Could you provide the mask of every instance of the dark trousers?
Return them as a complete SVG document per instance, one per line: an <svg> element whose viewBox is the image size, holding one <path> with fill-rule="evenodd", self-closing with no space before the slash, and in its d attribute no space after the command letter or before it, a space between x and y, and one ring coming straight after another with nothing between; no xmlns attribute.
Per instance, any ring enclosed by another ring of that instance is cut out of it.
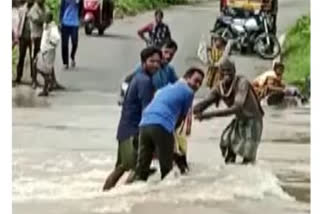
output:
<svg viewBox="0 0 320 214"><path fill-rule="evenodd" d="M72 47L71 54L71 59L74 60L75 60L75 55L77 50L78 44L78 27L62 26L61 30L62 42L62 60L64 65L69 65L69 40L71 36Z"/></svg>
<svg viewBox="0 0 320 214"><path fill-rule="evenodd" d="M32 60L34 61L37 56L38 52L39 54L41 43L41 37L37 37L39 38L34 38L32 39L33 43L33 55ZM33 67L31 75L32 79L33 84L34 83L37 83L37 69L34 69Z"/></svg>
<svg viewBox="0 0 320 214"><path fill-rule="evenodd" d="M34 47L33 52L33 58L35 58L40 50L41 42L41 37L37 37L39 38L34 38L32 39L33 43L33 49Z"/></svg>
<svg viewBox="0 0 320 214"><path fill-rule="evenodd" d="M169 172L171 171L173 162L174 144L174 138L173 134L166 131L162 126L156 125L151 125L140 128L139 144L138 153L138 159L136 171L136 176L135 180L147 180L149 175L149 170L150 166L153 156L154 151L156 151L159 160L160 166L161 175L161 179L164 179Z"/></svg>
<svg viewBox="0 0 320 214"><path fill-rule="evenodd" d="M16 81L19 82L20 82L23 75L23 70L24 66L25 58L27 51L28 49L29 51L30 66L31 74L31 78L33 73L32 58L31 54L32 48L32 43L31 39L29 39L21 38L19 42L19 60L17 66L17 74Z"/></svg>

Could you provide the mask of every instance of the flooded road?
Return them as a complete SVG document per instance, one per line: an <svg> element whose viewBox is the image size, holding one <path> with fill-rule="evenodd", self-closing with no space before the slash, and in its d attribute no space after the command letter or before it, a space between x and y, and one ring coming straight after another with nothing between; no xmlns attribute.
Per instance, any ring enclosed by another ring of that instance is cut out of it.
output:
<svg viewBox="0 0 320 214"><path fill-rule="evenodd" d="M189 144L188 156L191 164L191 174L184 177L179 176L176 168L164 182L159 182L159 174L154 175L147 183L139 183L128 186L121 185L107 193L101 192L104 179L115 163L117 145L115 134L120 114L120 108L116 105L119 83L124 74L130 71L138 60L138 51L144 44L135 37L136 29L152 17L152 13L147 13L140 16L117 21L104 38L80 36L78 69L68 72L60 71L60 61L57 62L59 81L69 89L65 92L54 93L48 98L38 98L33 90L23 86L14 89L13 94L13 213L18 214L32 213L40 214L137 213L187 213L254 214L258 213L291 214L310 213L310 110L308 106L289 109L278 109L265 107L265 113L263 138L259 151L257 164L253 166L225 166L218 147L221 132L232 118L218 119L202 123L194 122ZM213 2L194 6L185 6L173 7L166 11L166 20L170 25L179 44L179 50L174 62L180 76L189 65L197 63L194 59L200 37L210 29L218 10L217 3ZM308 12L309 2L297 0L281 0L280 4L279 33L283 32L301 15ZM238 71L251 79L259 73L270 67L271 62L249 57L236 57ZM203 89L198 96L203 97L207 91Z"/></svg>
<svg viewBox="0 0 320 214"><path fill-rule="evenodd" d="M272 207L272 213L308 213L310 201L310 110L308 106L284 110L265 108L264 132L256 166L225 166L219 150L219 137L224 127L232 118L214 120L202 123L194 122L192 136L189 140L189 158L191 165L191 174L185 177L179 177L176 168L165 181L159 183L159 174L154 175L147 184L140 183L129 186L120 185L109 193L102 193L101 189L106 175L114 167L117 145L115 134L121 109L113 103L117 102L115 96L96 93L68 93L69 98L75 100L79 97L91 99L91 105L85 104L79 100L72 104L63 102L64 99L50 99L49 107L21 108L13 108L13 209L15 214L30 213L85 213L148 213L152 207L160 207L152 213L183 213L195 213L193 212L210 213L215 210L221 213L248 213L267 208L267 214Z"/></svg>

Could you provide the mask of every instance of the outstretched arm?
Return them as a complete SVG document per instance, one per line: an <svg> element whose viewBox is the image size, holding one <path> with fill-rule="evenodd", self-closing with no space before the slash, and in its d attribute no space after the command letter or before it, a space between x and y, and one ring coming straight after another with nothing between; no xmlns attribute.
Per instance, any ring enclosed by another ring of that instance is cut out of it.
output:
<svg viewBox="0 0 320 214"><path fill-rule="evenodd" d="M196 104L193 109L193 113L197 115L198 114L202 114L203 110L204 111L210 106L214 103L216 103L219 99L219 94L218 94L216 89L213 89L208 96L208 97Z"/></svg>
<svg viewBox="0 0 320 214"><path fill-rule="evenodd" d="M244 80L240 82L238 87L236 88L236 92L234 104L230 107L222 110L217 110L206 113L203 114L198 117L200 120L205 119L209 119L213 117L223 117L235 114L239 112L243 107L248 94L249 88L249 82Z"/></svg>

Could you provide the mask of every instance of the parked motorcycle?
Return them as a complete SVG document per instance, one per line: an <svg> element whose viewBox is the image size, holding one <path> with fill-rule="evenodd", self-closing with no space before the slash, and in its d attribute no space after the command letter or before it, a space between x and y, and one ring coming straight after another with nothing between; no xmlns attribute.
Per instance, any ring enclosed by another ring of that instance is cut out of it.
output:
<svg viewBox="0 0 320 214"><path fill-rule="evenodd" d="M113 20L113 16L114 4L112 0L84 0L84 18L85 32L87 35L91 35L93 31L93 30L97 28L98 30L99 35L103 35L106 28L107 28L112 24Z"/></svg>
<svg viewBox="0 0 320 214"><path fill-rule="evenodd" d="M279 55L281 51L281 47L277 38L274 34L270 33L272 26L271 20L265 12L261 12L258 14L246 14L243 16L237 16L223 15L219 17L216 21L214 28L211 32L215 33L221 36L227 40L231 39L235 41L233 48L233 50L237 50L241 52L255 52L264 59L273 59Z"/></svg>

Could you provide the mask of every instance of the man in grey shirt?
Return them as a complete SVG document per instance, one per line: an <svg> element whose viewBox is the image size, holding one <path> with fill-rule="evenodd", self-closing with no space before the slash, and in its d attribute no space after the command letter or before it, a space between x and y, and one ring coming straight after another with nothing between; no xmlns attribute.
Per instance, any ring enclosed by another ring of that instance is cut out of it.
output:
<svg viewBox="0 0 320 214"><path fill-rule="evenodd" d="M43 28L45 17L46 11L48 11L45 6L45 0L35 0L35 2L30 11L28 15L29 21L30 19L31 31L31 37L33 45L33 60L34 60L38 53L40 49L42 33L43 33ZM33 69L32 76L32 86L35 88L37 85L37 81L35 69Z"/></svg>

